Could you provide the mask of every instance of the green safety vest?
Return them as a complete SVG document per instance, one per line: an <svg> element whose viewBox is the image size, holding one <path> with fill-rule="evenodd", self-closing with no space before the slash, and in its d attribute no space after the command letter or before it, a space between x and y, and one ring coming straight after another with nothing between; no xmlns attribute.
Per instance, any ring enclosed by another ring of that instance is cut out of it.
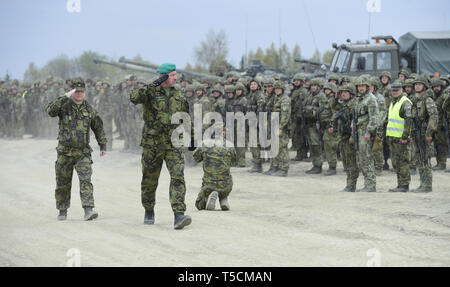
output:
<svg viewBox="0 0 450 287"><path fill-rule="evenodd" d="M402 138L403 133L404 129L404 122L405 124L404 118L400 117L400 109L404 101L408 101L412 104L410 100L405 96L402 96L402 97L399 101L395 103L395 105L391 102L389 107L388 122L386 132L386 136L390 137L401 138Z"/></svg>

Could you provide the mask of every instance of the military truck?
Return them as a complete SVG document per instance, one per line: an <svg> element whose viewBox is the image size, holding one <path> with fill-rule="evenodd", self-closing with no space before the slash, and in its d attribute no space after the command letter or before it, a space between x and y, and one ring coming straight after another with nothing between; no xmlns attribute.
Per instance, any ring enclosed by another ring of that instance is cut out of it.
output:
<svg viewBox="0 0 450 287"><path fill-rule="evenodd" d="M332 47L336 50L328 72L335 73L342 75L357 76L363 74L370 74L378 76L384 71L389 71L394 79L397 78L399 72L402 68L406 68L412 73L432 75L436 73L443 75L450 74L450 31L439 31L435 32L410 32L400 37L398 43L393 36L375 36L371 38L375 42L363 41L354 43L349 40L344 44L338 45L334 42Z"/></svg>

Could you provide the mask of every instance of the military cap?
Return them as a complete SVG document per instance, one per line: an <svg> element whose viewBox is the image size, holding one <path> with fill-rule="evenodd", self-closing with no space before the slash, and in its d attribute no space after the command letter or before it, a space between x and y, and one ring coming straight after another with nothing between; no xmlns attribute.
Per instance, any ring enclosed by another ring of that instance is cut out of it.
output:
<svg viewBox="0 0 450 287"><path fill-rule="evenodd" d="M394 81L391 85L391 90L396 91L400 90L403 86L403 85L402 81L398 80Z"/></svg>
<svg viewBox="0 0 450 287"><path fill-rule="evenodd" d="M160 65L157 70L157 73L162 74L167 74L176 70L176 68L175 64L171 63L164 63Z"/></svg>
<svg viewBox="0 0 450 287"><path fill-rule="evenodd" d="M79 91L85 91L85 82L80 78L72 80L71 88L74 89L78 90Z"/></svg>

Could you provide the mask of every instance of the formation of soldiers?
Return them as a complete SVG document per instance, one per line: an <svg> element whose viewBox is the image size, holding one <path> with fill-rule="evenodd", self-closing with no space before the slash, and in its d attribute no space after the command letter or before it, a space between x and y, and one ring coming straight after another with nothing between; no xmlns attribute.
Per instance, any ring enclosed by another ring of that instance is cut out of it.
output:
<svg viewBox="0 0 450 287"><path fill-rule="evenodd" d="M58 119L48 117L45 111L47 105L69 91L72 83L72 78L64 81L49 76L43 83L37 82L32 85L20 83L16 80L11 82L0 82L0 109L1 113L0 124L0 137L22 139L25 134L30 134L33 138L56 139L58 130ZM139 107L135 107L129 100L129 95L132 90L144 85L144 81L139 79L135 75L130 75L120 82L114 85L108 78L101 80L86 79L86 99L99 113L103 121L108 144L108 150L113 149L113 132L117 132L120 139L124 139L123 151L136 152L140 150L140 140L143 123L142 112Z"/></svg>
<svg viewBox="0 0 450 287"><path fill-rule="evenodd" d="M236 154L235 167L246 167L246 151L251 151L252 165L248 172L287 177L290 161L307 161L313 164L306 174L336 175L337 160L342 160L347 176L347 185L344 191L354 191L359 172L363 173L365 185L360 191L376 191L376 176L389 169L388 158L392 160L392 169L397 171L395 156L387 136L388 114L392 97L392 85L400 86L411 103L411 119L408 149L410 172L414 174L419 169L422 185L426 190L431 189L431 170L445 170L449 146L448 114L450 110L450 80L449 76L433 77L426 75L411 74L406 70L402 70L395 81L389 72L385 72L379 77L367 75L352 77L331 74L326 78L313 78L301 73L295 74L290 83L282 82L279 76L267 77L242 77L236 72L231 72L223 78L205 77L193 81L183 80L177 86L184 94L189 104L189 113L194 117L194 104L201 104L203 116L208 112L219 112L225 121L227 112L257 113L267 112L269 121L273 112L279 112L280 129L278 134L280 146L277 158L266 159L261 157L261 152L265 149L260 146L250 148L239 146L234 142ZM58 120L46 116L44 108L52 101L69 90L71 79L63 81L50 77L43 83L21 84L17 81L0 83L0 136L21 139L26 132L36 138L56 138ZM109 150L114 146L113 129L124 142L123 150L138 152L143 124L141 105L135 106L129 100L130 91L146 85L145 81L132 75L113 85L107 78L99 81L86 79L86 100L98 110L103 121ZM192 152L186 151L185 160L188 166L196 164ZM290 160L288 146L289 142L297 155ZM431 155L436 157L437 165L429 168ZM263 172L263 164L270 160L270 168ZM324 161L328 163L328 170L322 172Z"/></svg>
<svg viewBox="0 0 450 287"><path fill-rule="evenodd" d="M287 176L290 160L312 162L312 167L305 173L312 174L336 175L337 160L342 160L347 176L347 184L343 191L356 191L356 182L361 170L364 177L364 187L358 191L376 192L376 176L381 175L383 170L391 170L397 172L400 186L389 191L409 191L409 180L402 180L419 171L421 180L421 186L413 191L422 192L431 192L431 170L445 170L449 144L448 114L450 110L450 80L448 76L432 77L425 75L411 74L403 68L394 82L390 72L384 72L379 76L364 75L357 77L330 75L326 78L313 78L301 73L296 74L289 83L282 83L278 77L268 77L242 78L236 73L229 73L225 79L203 79L197 82L186 83L182 88L189 103L192 118L194 104L201 104L203 114L210 111L221 113L225 123L226 112L266 112L270 115L273 111L279 112L280 129L279 136L280 147L277 157L272 159L261 158L261 146L249 148L252 155L252 166L249 172L262 172L267 175L278 176ZM407 118L406 132L398 134L398 138L405 137L407 158L398 155L403 152L398 149L396 135L388 131L388 123L400 120L388 118L392 100L396 103L402 96L406 96L411 105L403 104L401 114ZM246 167L245 157L246 147L236 147L236 167ZM297 151L295 158L289 159L288 142L292 142L291 150ZM266 160L270 160L270 169L264 172L261 164ZM436 156L437 166L430 167L430 156ZM192 157L186 151L186 164L192 164ZM328 170L322 171L324 161L328 163ZM392 86L401 93L394 92L397 96L392 96ZM405 176L404 166L409 168ZM389 157L393 166L389 167ZM405 115L403 109L409 109Z"/></svg>

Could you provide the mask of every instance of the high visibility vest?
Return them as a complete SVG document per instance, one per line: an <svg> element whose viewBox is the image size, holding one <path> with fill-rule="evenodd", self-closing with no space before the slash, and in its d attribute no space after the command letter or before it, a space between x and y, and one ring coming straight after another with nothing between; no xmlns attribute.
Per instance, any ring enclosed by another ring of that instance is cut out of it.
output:
<svg viewBox="0 0 450 287"><path fill-rule="evenodd" d="M388 122L386 132L386 136L398 138L401 138L403 134L404 128L404 122L405 124L404 118L400 117L400 109L404 101L409 101L412 105L412 103L406 96L402 96L402 97L399 101L395 103L391 102L389 107Z"/></svg>

